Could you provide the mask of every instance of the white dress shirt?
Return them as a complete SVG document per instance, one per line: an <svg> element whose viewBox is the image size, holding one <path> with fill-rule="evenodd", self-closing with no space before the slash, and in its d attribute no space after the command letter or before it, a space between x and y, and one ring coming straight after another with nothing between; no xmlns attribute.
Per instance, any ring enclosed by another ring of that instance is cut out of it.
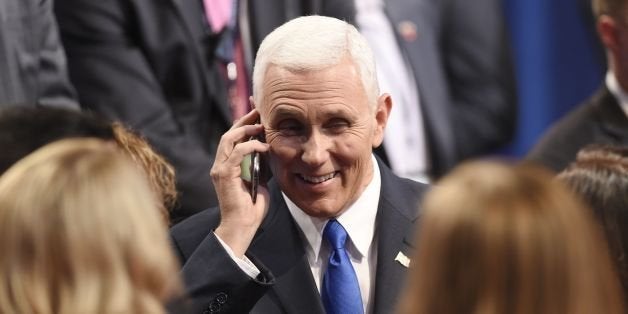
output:
<svg viewBox="0 0 628 314"><path fill-rule="evenodd" d="M393 108L390 114L384 136L384 141L387 157L394 172L400 176L427 183L428 158L424 123L420 106L419 94L411 66L404 57L396 38L391 23L385 13L383 0L355 0L357 14L356 21L360 32L366 39L374 53L379 84L381 92L391 94L393 102Z"/></svg>
<svg viewBox="0 0 628 314"><path fill-rule="evenodd" d="M377 259L377 247L375 224L380 194L381 180L380 174L376 159L373 156L373 178L358 199L344 212L336 219L348 233L347 241L345 247L349 255L359 283L365 313L372 313L373 295L375 284L375 275ZM308 261L319 292L330 254L329 244L322 239L323 230L328 220L308 216L283 194L284 198L291 214L302 232L304 239Z"/></svg>
<svg viewBox="0 0 628 314"><path fill-rule="evenodd" d="M607 87L611 93L615 98L619 104L621 108L628 118L628 93L622 89L617 80L613 72L611 71L607 71L605 81Z"/></svg>

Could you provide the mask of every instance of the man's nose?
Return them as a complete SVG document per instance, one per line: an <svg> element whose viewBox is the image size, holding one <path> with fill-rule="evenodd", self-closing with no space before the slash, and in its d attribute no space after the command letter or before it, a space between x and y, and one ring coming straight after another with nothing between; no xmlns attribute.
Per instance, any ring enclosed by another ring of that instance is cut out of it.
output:
<svg viewBox="0 0 628 314"><path fill-rule="evenodd" d="M329 157L329 148L331 144L329 139L325 136L319 131L315 129L310 132L309 137L305 141L302 146L303 150L302 156L302 160L307 164L311 166L317 166L321 165L327 161Z"/></svg>

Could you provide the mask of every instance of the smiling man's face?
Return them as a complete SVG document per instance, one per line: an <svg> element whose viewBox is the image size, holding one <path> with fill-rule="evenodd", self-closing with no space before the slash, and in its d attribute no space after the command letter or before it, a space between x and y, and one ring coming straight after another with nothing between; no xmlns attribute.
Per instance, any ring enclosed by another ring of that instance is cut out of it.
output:
<svg viewBox="0 0 628 314"><path fill-rule="evenodd" d="M377 114L370 106L358 73L352 62L346 60L339 64L322 70L299 73L292 72L275 66L270 66L265 76L264 87L263 104L259 107L266 134L266 141L270 144L269 163L275 177L284 193L298 206L310 216L325 218L336 217L359 197L373 177L372 148L381 144L387 114Z"/></svg>

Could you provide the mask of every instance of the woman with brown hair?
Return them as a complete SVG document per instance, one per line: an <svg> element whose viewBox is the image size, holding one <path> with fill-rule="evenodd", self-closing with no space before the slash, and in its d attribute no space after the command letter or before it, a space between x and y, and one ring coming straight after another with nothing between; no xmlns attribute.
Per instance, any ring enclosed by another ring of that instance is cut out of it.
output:
<svg viewBox="0 0 628 314"><path fill-rule="evenodd" d="M175 183L175 171L173 166L165 160L163 156L159 155L142 136L118 122L115 122L111 124L115 141L126 155L130 157L143 173L147 176L149 185L157 197L157 205L160 210L165 221L170 222L170 213L176 208L177 202L177 193Z"/></svg>
<svg viewBox="0 0 628 314"><path fill-rule="evenodd" d="M165 220L169 220L170 214L174 212L177 206L177 193L175 185L175 175L174 168L160 155L151 146L141 135L118 122L111 122L103 118L90 113L51 107L14 107L0 110L0 146L2 150L0 157L0 175L20 159L39 148L54 141L69 138L83 138L87 137L115 141L119 146L135 163L147 177L150 185L157 196L157 205L160 209Z"/></svg>
<svg viewBox="0 0 628 314"><path fill-rule="evenodd" d="M407 293L401 307L401 313L415 313L462 314L466 313L557 314L623 313L623 305L618 282L612 268L603 239L597 231L586 208L574 199L568 191L548 173L536 167L524 165L512 166L488 162L478 162L461 166L446 177L426 197L422 224L418 238L418 250L414 260Z"/></svg>
<svg viewBox="0 0 628 314"><path fill-rule="evenodd" d="M0 282L0 313L163 313L165 303L177 294L180 288L177 263L169 245L166 225L156 205L157 201L143 174L113 144L93 139L60 140L43 147L19 161L0 177Z"/></svg>

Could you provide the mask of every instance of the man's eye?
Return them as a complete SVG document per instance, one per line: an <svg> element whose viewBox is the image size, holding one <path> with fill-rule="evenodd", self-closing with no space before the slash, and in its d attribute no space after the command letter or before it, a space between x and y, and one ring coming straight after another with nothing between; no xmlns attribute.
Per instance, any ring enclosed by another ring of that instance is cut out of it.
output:
<svg viewBox="0 0 628 314"><path fill-rule="evenodd" d="M349 128L350 124L349 122L343 119L332 119L326 123L324 127L329 130L333 132L341 132Z"/></svg>
<svg viewBox="0 0 628 314"><path fill-rule="evenodd" d="M300 135L303 131L304 128L302 124L295 120L289 119L291 120L285 120L278 123L277 128L283 135L287 136L291 136Z"/></svg>

